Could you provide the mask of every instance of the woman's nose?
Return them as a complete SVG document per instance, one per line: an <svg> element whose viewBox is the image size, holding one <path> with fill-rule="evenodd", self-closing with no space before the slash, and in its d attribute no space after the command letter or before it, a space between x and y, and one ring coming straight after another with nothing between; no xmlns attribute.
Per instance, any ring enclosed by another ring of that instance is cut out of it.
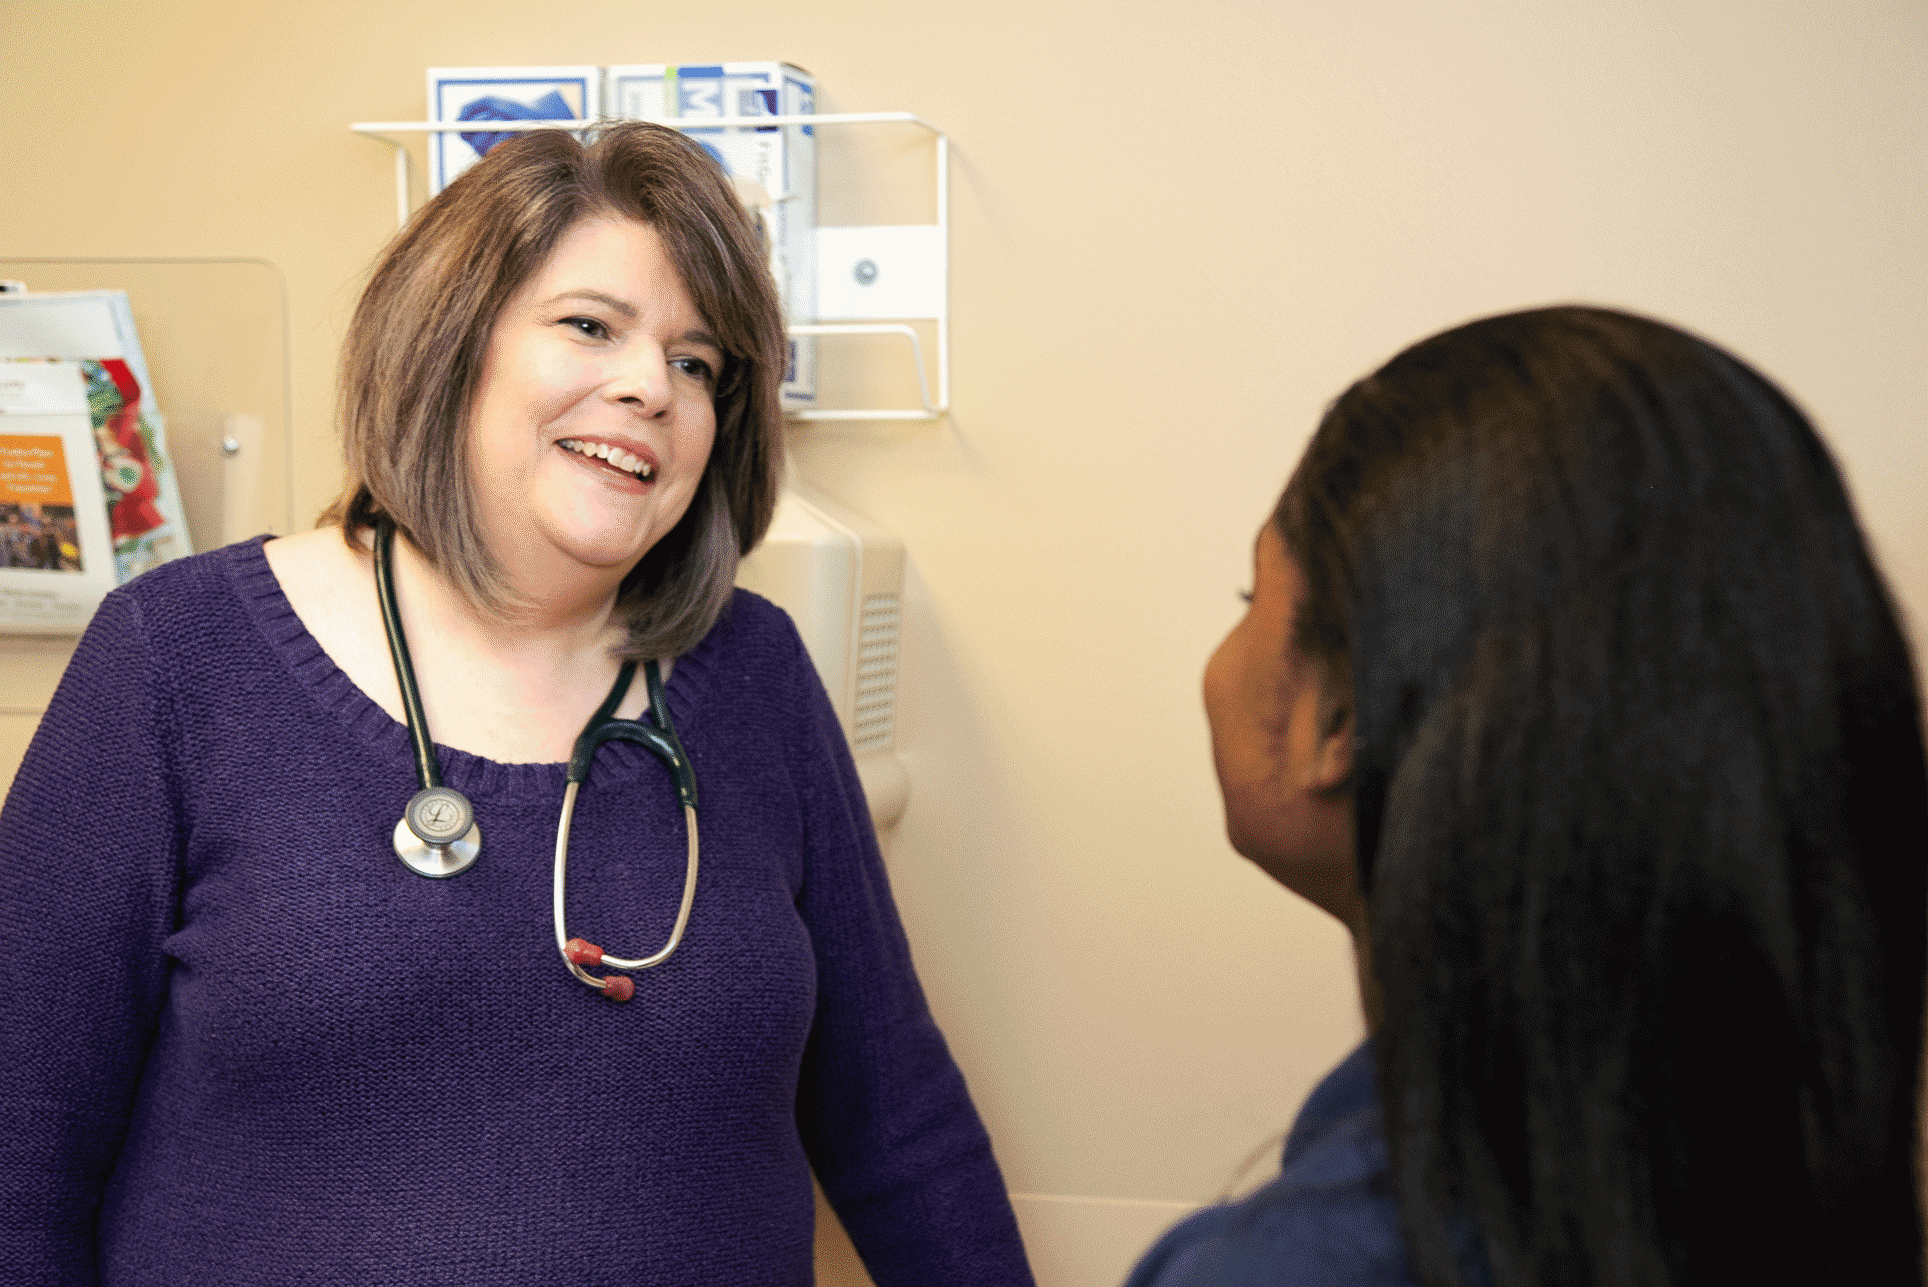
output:
<svg viewBox="0 0 1928 1287"><path fill-rule="evenodd" d="M655 344L642 343L613 356L610 376L605 385L605 396L614 401L622 402L638 413L647 416L657 416L667 410L671 403L670 372L664 352Z"/></svg>

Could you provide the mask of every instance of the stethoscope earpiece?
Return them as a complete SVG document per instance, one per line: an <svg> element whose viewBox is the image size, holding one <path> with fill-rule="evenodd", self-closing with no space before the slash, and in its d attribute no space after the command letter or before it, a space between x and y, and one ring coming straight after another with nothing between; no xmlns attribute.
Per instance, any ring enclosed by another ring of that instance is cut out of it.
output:
<svg viewBox="0 0 1928 1287"><path fill-rule="evenodd" d="M621 1002L629 1001L634 993L634 980L624 974L614 974L598 979L578 967L604 964L604 949L579 937L567 939L563 949L564 960L572 967L571 973L593 986L598 986L608 998Z"/></svg>

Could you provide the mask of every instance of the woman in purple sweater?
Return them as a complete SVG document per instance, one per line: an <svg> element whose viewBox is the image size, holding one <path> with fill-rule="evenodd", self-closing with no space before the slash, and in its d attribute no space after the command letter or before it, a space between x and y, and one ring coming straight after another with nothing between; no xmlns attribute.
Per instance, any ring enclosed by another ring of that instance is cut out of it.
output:
<svg viewBox="0 0 1928 1287"><path fill-rule="evenodd" d="M349 484L320 530L171 563L110 595L80 644L0 815L0 1277L10 1284L809 1284L815 1173L879 1285L1027 1284L1029 1273L988 1141L919 990L846 745L793 627L771 604L731 588L737 561L765 532L779 485L783 329L755 233L704 152L671 130L628 123L586 148L558 131L504 143L420 211L381 259L350 326L341 385ZM569 811L567 922L574 930L652 968L626 970L552 930L552 859L578 733L609 704L631 737L603 745ZM392 652L377 580L386 579L418 693ZM696 786L694 817L659 751L677 739ZM667 681L621 689L631 659L659 660Z"/></svg>

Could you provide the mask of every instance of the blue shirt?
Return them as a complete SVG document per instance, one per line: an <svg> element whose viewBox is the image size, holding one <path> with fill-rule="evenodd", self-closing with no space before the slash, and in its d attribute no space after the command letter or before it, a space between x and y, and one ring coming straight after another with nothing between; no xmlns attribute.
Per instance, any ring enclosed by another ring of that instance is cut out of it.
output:
<svg viewBox="0 0 1928 1287"><path fill-rule="evenodd" d="M1133 1287L1413 1287L1393 1193L1369 1047L1362 1045L1333 1070L1307 1099L1285 1144L1279 1177L1245 1200L1200 1210L1171 1229L1147 1253L1125 1284Z"/></svg>

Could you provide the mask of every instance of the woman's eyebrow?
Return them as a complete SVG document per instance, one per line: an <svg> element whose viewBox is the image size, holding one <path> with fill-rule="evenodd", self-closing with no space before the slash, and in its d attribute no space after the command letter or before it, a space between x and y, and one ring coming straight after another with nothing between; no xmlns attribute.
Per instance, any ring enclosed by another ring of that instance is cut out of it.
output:
<svg viewBox="0 0 1928 1287"><path fill-rule="evenodd" d="M625 300L594 289L583 288L564 291L544 301L538 306L545 308L569 299L580 299L600 303L615 312L626 320L632 320L638 316L637 308Z"/></svg>

